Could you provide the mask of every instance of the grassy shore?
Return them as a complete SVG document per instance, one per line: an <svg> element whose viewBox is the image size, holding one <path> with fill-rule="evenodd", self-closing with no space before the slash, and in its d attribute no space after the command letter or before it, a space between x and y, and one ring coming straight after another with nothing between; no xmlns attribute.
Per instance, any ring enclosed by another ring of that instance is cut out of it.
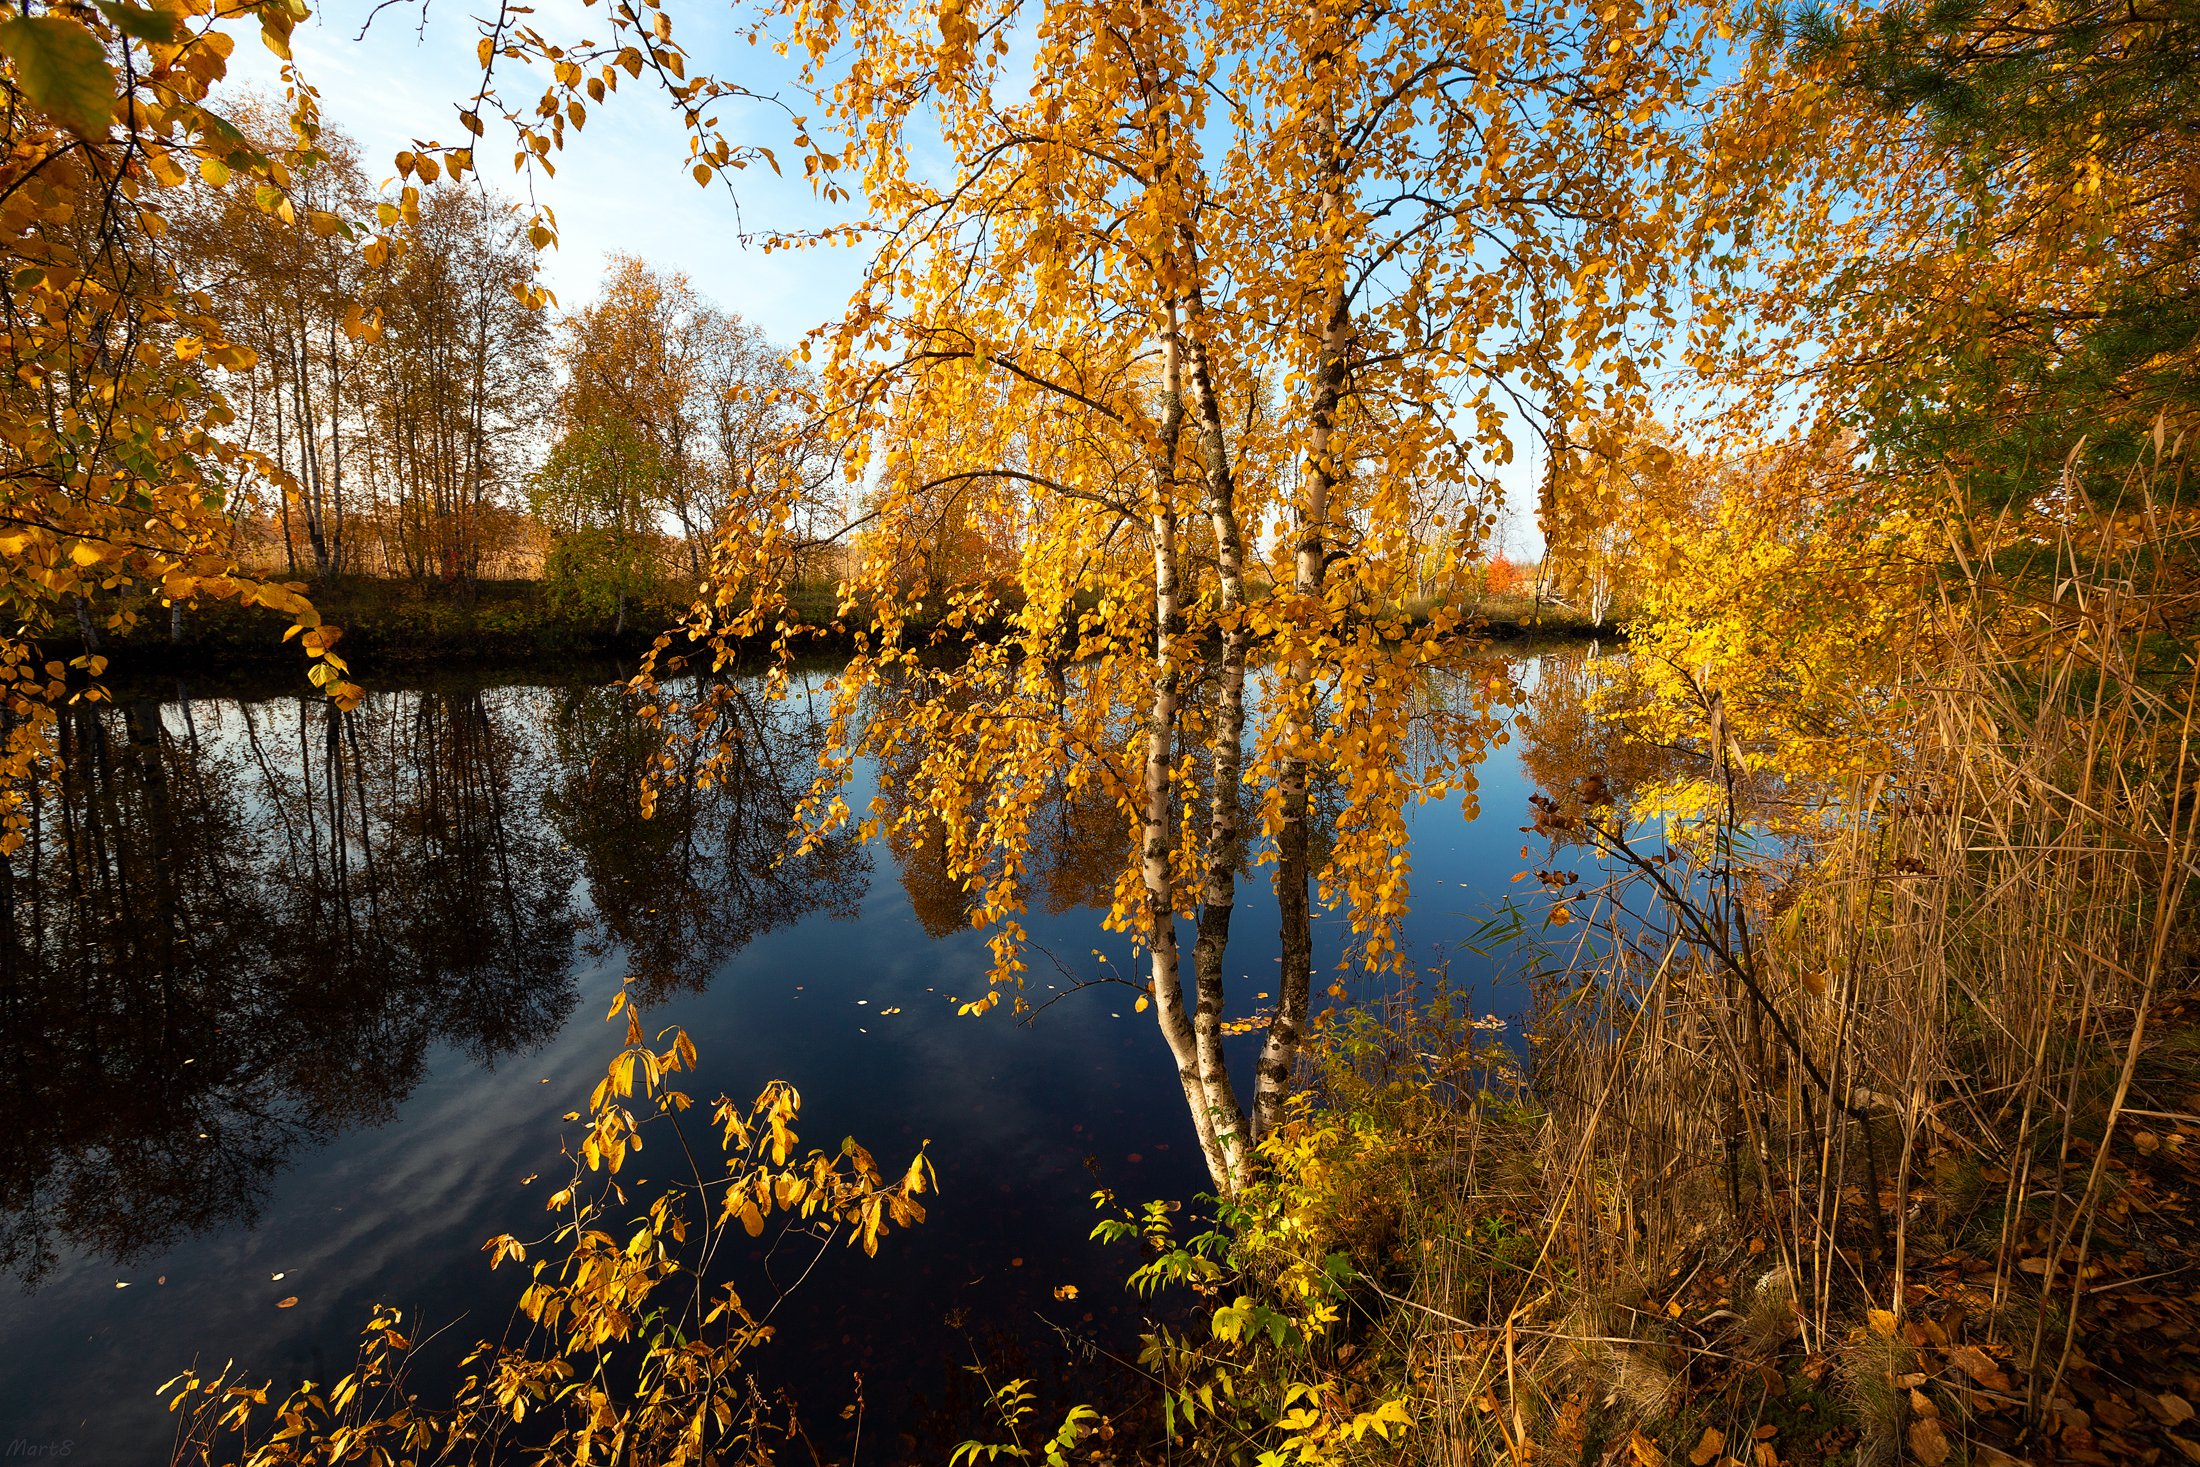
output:
<svg viewBox="0 0 2200 1467"><path fill-rule="evenodd" d="M681 622L690 605L673 586L629 605L623 619L576 615L560 607L546 583L538 580L490 580L458 585L345 576L306 586L324 619L344 628L343 653L360 673L434 667L560 667L590 663L633 663L663 630ZM271 671L300 663L296 647L282 640L288 619L273 610L220 604L188 608L172 619L164 608L149 608L129 634L101 636L99 647L118 675ZM1509 644L1619 636L1562 607L1521 598L1491 598L1476 608L1485 636ZM802 650L821 653L849 650L855 640L837 627L835 591L828 585L798 587L794 601L804 622L824 629L801 639ZM53 644L68 656L86 650L72 640Z"/></svg>
<svg viewBox="0 0 2200 1467"><path fill-rule="evenodd" d="M484 581L457 586L362 577L338 577L306 585L323 619L344 628L343 653L359 669L438 665L505 665L632 657L648 646L659 630L674 623L686 607L667 595L630 607L623 626L612 619L575 617L558 609L543 582L530 580ZM282 640L289 618L278 612L223 603L188 608L172 621L165 609L151 609L128 635L105 638L100 649L117 670L200 671L275 667L300 661L296 647Z"/></svg>

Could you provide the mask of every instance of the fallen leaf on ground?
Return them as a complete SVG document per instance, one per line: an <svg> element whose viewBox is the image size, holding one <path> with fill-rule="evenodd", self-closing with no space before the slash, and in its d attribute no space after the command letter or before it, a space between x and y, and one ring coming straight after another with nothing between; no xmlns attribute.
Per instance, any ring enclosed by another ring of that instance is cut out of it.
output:
<svg viewBox="0 0 2200 1467"><path fill-rule="evenodd" d="M1979 1385L1991 1390L2006 1391L2010 1385L2010 1379L1983 1350L1973 1345L1965 1345L1949 1353L1949 1362Z"/></svg>
<svg viewBox="0 0 2200 1467"><path fill-rule="evenodd" d="M1907 1437L1911 1453L1925 1467L1938 1467L1948 1459L1949 1445L1940 1422L1933 1418L1921 1418L1912 1422L1908 1430Z"/></svg>

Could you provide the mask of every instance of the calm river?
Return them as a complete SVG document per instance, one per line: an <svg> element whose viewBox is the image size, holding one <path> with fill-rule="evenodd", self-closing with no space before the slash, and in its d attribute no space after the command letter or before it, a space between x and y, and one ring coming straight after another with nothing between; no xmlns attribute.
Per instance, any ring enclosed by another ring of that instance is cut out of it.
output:
<svg viewBox="0 0 2200 1467"><path fill-rule="evenodd" d="M979 993L988 959L934 853L918 843L837 844L782 866L779 843L820 743L810 703L756 704L738 779L638 818L634 781L655 746L607 687L448 682L380 691L344 720L312 701L173 686L70 721L64 787L41 803L35 841L0 876L0 1452L125 1465L166 1461L171 1428L154 1389L181 1368L238 1359L260 1378L335 1380L377 1300L454 1343L501 1333L517 1288L511 1269L491 1275L481 1242L505 1230L535 1236L566 1126L623 1035L603 1014L628 973L656 1023L684 1024L702 1054L692 1093L747 1098L775 1077L801 1090L804 1144L861 1138L891 1173L927 1138L942 1184L926 1225L889 1236L876 1259L835 1246L775 1315L780 1337L754 1358L760 1383L788 1393L825 1456L938 1460L969 1429L976 1359L1044 1378L1071 1355L1133 1341L1141 1304L1121 1287L1134 1258L1086 1241L1100 1184L1131 1198L1192 1196L1205 1181L1166 1048L1127 986L1083 986L1023 1024L1006 1011L960 1019L946 995ZM1433 962L1513 889L1530 785L1516 739L1482 764L1477 817L1453 802L1415 815L1409 957ZM1062 821L1040 862L1033 1000L1133 961L1128 941L1099 929L1121 835ZM1271 904L1257 875L1232 937L1233 1013L1253 1008L1277 961ZM801 1274L813 1250L738 1260L753 1303ZM646 1197L653 1153L628 1163Z"/></svg>

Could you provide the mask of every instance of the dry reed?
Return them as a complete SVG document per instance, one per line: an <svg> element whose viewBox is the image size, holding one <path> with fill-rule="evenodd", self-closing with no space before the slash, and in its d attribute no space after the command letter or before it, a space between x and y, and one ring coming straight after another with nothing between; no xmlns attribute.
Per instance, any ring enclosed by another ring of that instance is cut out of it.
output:
<svg viewBox="0 0 2200 1467"><path fill-rule="evenodd" d="M2200 1459L2174 1348L2142 1361L2109 1336L2154 1271L2190 1268L2192 1247L2149 1233L2146 1197L2191 1184L2194 1025L2175 1016L2193 987L2195 815L2195 532L2174 504L2173 450L2163 445L2121 513L2069 513L2051 534L2002 526L1994 556L1962 544L1888 719L1897 761L1817 796L1772 844L1719 728L1708 729L1706 760L1730 793L1726 818L1672 852L1625 828L1597 779L1542 805L1539 826L1602 854L1602 876L1564 894L1580 923L1567 971L1545 980L1534 1032L1533 1123L1493 1141L1480 1111L1462 1126L1462 1147L1523 1153L1428 1200L1407 1228L1416 1271L1380 1324L1419 1376L1425 1460L1448 1463L1680 1456L1692 1462L2119 1460ZM1503 1217L1534 1245L1495 1271L1460 1242Z"/></svg>

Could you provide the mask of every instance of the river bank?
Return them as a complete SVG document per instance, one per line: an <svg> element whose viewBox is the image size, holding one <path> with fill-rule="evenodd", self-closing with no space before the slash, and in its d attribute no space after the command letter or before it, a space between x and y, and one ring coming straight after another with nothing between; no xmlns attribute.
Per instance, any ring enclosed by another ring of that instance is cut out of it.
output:
<svg viewBox="0 0 2200 1467"><path fill-rule="evenodd" d="M678 626L690 605L669 588L629 606L623 617L590 616L561 606L548 583L540 580L486 580L459 585L340 576L304 586L324 620L343 628L342 654L359 673L434 669L563 669L601 664L631 666L664 630ZM96 649L119 677L264 673L275 675L300 663L298 648L283 639L289 618L274 610L221 603L188 608L175 618L156 608L126 634L100 636ZM1509 597L1484 599L1474 610L1481 635L1515 650L1625 636L1622 628L1599 628L1580 614L1552 603ZM856 640L838 616L835 588L820 585L798 588L794 603L812 629L792 640L804 654L852 653ZM73 658L88 648L72 638L50 643L48 654ZM760 656L768 647L760 638L754 649ZM1441 602L1416 610L1423 617Z"/></svg>

